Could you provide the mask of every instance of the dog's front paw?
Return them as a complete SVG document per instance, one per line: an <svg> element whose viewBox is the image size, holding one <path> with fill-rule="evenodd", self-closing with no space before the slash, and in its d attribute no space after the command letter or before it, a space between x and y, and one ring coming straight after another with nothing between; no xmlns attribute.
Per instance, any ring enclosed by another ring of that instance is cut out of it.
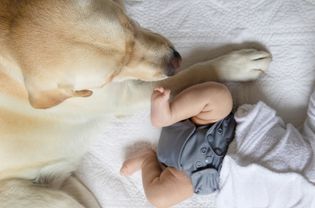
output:
<svg viewBox="0 0 315 208"><path fill-rule="evenodd" d="M234 51L226 55L220 57L214 60L213 63L221 80L230 81L248 81L257 79L262 73L266 72L271 61L272 60L271 55L267 52L254 49L242 49L237 51Z"/></svg>

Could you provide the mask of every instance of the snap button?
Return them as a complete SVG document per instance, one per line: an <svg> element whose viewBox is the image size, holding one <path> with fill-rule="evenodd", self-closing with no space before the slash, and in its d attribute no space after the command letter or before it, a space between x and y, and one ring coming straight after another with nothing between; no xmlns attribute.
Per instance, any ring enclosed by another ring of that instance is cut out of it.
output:
<svg viewBox="0 0 315 208"><path fill-rule="evenodd" d="M209 157L206 157L205 161L208 165L209 164L212 162L212 156L208 156Z"/></svg>
<svg viewBox="0 0 315 208"><path fill-rule="evenodd" d="M202 147L200 150L202 154L206 154L208 149L207 147Z"/></svg>
<svg viewBox="0 0 315 208"><path fill-rule="evenodd" d="M196 168L199 168L203 166L202 162L201 161L197 161L195 164Z"/></svg>

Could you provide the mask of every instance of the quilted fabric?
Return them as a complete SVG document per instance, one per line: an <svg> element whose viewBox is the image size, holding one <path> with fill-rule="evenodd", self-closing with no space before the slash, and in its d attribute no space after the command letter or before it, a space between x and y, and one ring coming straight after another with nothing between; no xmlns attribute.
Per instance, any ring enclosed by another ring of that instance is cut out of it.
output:
<svg viewBox="0 0 315 208"><path fill-rule="evenodd" d="M267 74L257 81L249 83L229 83L236 105L246 103L253 104L261 100L275 109L284 120L300 126L304 120L309 96L314 86L315 72L315 0L309 0L184 0L153 0L133 1L129 0L127 4L127 12L143 26L165 35L172 41L184 59L183 67L221 55L233 49L248 47L265 48L272 53L273 61ZM133 208L152 207L145 199L143 192L140 172L129 178L119 176L119 169L127 153L135 151L147 143L156 144L160 131L151 127L149 120L149 110L147 109L132 116L123 118L113 118L112 124L105 127L102 137L96 139L94 144L85 158L78 173L83 182L90 188L104 208ZM182 208L210 208L215 207L215 194L206 196L196 196L176 206Z"/></svg>

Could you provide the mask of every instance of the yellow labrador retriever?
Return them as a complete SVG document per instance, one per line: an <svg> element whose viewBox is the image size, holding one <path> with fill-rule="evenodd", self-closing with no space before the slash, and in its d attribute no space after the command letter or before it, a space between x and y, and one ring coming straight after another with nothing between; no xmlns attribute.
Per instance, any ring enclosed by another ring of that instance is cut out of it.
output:
<svg viewBox="0 0 315 208"><path fill-rule="evenodd" d="M207 80L223 80L244 81L256 79L268 66L271 57L268 53L251 49L236 51L208 62L200 63L169 78L176 73L180 63L180 55L169 41L160 35L142 28L125 15L123 7L119 1L109 0L0 0L0 208L49 208L98 207L97 203L85 187L72 177L69 177L76 168L81 158L87 150L90 142L107 122L106 114L123 114L143 105L148 105L152 88L157 85L168 87L176 92L190 85Z"/></svg>

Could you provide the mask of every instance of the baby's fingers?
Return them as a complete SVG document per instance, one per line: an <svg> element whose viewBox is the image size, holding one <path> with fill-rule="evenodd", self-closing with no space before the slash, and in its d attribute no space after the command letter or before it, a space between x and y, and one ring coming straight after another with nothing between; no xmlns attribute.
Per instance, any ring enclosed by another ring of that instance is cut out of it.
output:
<svg viewBox="0 0 315 208"><path fill-rule="evenodd" d="M154 90L154 92L157 92L162 93L166 90L162 87L156 87Z"/></svg>

